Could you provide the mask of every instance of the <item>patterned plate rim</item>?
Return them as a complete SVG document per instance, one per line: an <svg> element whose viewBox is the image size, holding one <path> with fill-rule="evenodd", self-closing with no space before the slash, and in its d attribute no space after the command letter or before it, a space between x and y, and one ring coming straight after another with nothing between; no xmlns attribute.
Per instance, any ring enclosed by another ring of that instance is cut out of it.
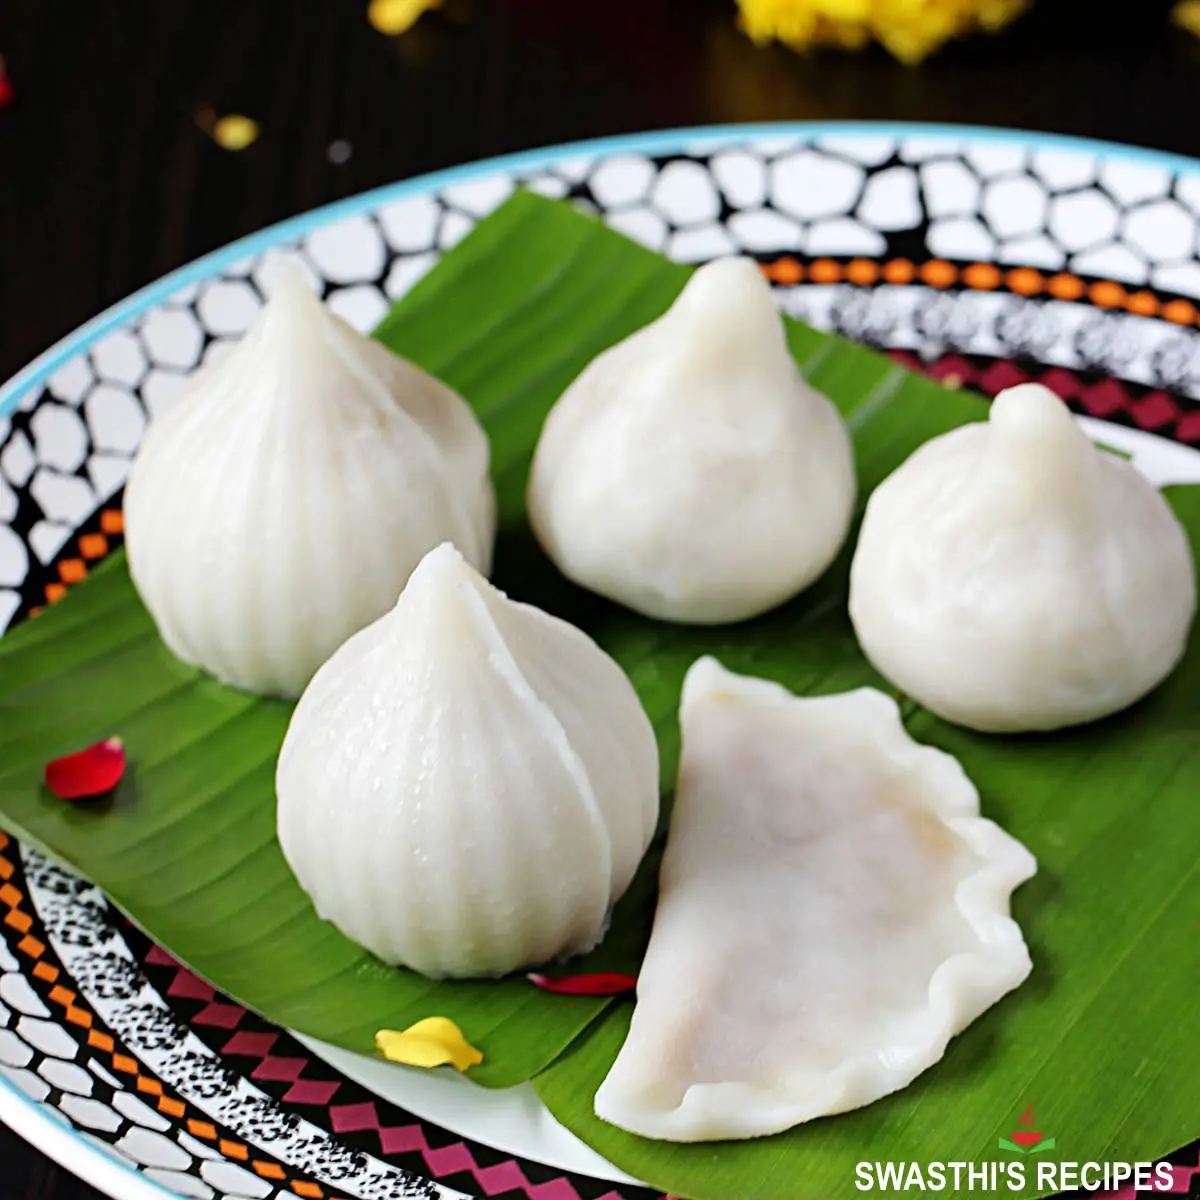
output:
<svg viewBox="0 0 1200 1200"><path fill-rule="evenodd" d="M965 124L847 121L823 122L783 121L775 122L688 127L571 142L476 161L381 186L286 219L207 254L133 293L61 339L0 387L0 417L6 416L28 390L44 382L62 363L108 331L132 319L184 287L210 278L230 265L341 219L387 204L468 182L487 175L537 170L571 158L608 157L628 153L670 155L702 144L787 137L912 137L955 138L1085 154L1097 159L1119 158L1179 172L1200 173L1200 158L1096 139Z"/></svg>
<svg viewBox="0 0 1200 1200"><path fill-rule="evenodd" d="M217 249L143 287L64 336L0 387L0 419L8 415L32 389L42 386L59 367L107 333L137 318L181 289L216 276L231 265L333 223L390 204L490 176L543 170L573 159L597 159L626 154L665 155L685 153L710 146L784 138L933 138L1019 146L1025 149L1070 152L1100 161L1115 160L1149 165L1178 174L1200 174L1200 158L1104 140L1007 128L940 123L853 121L782 121L778 122L683 127L569 142L479 160L381 186L294 216ZM92 1186L118 1200L178 1200L178 1194L153 1181L120 1158L82 1139L67 1120L33 1101L0 1074L0 1120L18 1136Z"/></svg>

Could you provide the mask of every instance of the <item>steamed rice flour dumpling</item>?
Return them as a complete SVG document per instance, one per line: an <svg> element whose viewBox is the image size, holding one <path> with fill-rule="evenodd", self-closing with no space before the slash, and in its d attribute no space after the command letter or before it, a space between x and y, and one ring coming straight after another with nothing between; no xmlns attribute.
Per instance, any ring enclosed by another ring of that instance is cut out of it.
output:
<svg viewBox="0 0 1200 1200"><path fill-rule="evenodd" d="M423 554L448 539L480 570L489 570L495 529L495 505L485 433L465 401L440 381L351 328L319 302L294 263L279 262L270 298L251 329L221 361L200 368L171 407L153 419L131 471L124 502L127 554L132 578L165 643L180 658L241 689L294 698L342 641L389 609Z"/></svg>
<svg viewBox="0 0 1200 1200"><path fill-rule="evenodd" d="M1182 658L1196 607L1195 566L1186 532L1162 495L1133 465L1094 446L1061 400L1045 387L1031 383L998 394L986 422L962 426L923 445L875 490L868 502L852 567L848 608L862 649L877 669L906 694L946 720L987 732L1049 730L1098 719L1129 706L1160 684Z"/></svg>
<svg viewBox="0 0 1200 1200"><path fill-rule="evenodd" d="M321 916L383 960L434 977L494 976L593 947L603 934L612 907L628 887L654 833L659 809L659 756L651 725L623 671L587 635L556 617L509 599L483 579L451 545L445 543L424 557L392 610L344 644L315 675L293 714L277 765L278 833L284 856Z"/></svg>
<svg viewBox="0 0 1200 1200"><path fill-rule="evenodd" d="M598 1117L644 1137L682 1142L758 1137L862 1106L904 1087L943 1056L950 1039L1026 978L1032 966L1021 931L1009 915L1009 894L1037 870L1033 855L980 812L979 794L954 758L909 738L894 700L870 688L819 698L797 698L777 684L728 672L710 657L694 664L685 681L681 708L682 756L652 935L639 980L629 1037L594 1100Z"/></svg>
<svg viewBox="0 0 1200 1200"><path fill-rule="evenodd" d="M562 395L547 418L535 454L527 495L530 520L542 546L563 573L581 585L651 618L709 625L746 619L774 608L807 587L830 565L848 534L856 487L850 438L835 407L802 378L790 353L769 285L752 259L724 259L699 267L668 313L597 357Z"/></svg>

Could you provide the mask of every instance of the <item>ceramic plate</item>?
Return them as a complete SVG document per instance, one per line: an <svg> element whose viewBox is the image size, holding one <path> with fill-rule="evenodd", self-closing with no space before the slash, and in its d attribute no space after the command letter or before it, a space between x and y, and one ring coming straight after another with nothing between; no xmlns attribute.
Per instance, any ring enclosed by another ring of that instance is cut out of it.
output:
<svg viewBox="0 0 1200 1200"><path fill-rule="evenodd" d="M201 361L224 350L249 324L263 300L259 273L266 251L288 246L320 281L332 308L363 331L518 184L589 207L623 233L676 259L697 263L733 251L758 256L776 285L782 307L812 323L885 348L905 365L991 394L1023 380L1040 379L1103 427L1103 441L1126 451L1157 482L1200 482L1200 163L1122 147L992 131L908 126L800 125L684 131L581 144L486 162L395 185L284 223L197 262L105 313L44 355L0 391L0 631L58 597L121 541L121 486L148 419ZM528 1087L497 1095L453 1078L407 1072L291 1036L216 993L130 926L91 885L0 833L0 1118L51 1156L114 1197L375 1198L481 1196L554 1200L641 1200L655 1195L613 1169L556 1124ZM1178 1192L1200 1185L1200 1142L1174 1156Z"/></svg>

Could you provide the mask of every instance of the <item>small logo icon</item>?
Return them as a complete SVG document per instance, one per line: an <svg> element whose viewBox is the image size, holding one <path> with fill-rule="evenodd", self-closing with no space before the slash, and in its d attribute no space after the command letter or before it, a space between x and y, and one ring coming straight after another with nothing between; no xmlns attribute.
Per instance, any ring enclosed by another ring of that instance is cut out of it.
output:
<svg viewBox="0 0 1200 1200"><path fill-rule="evenodd" d="M1011 1140L1003 1137L998 1138L998 1147L1007 1151L1024 1155L1029 1155L1047 1152L1055 1147L1056 1141L1054 1137L1046 1137L1036 1129L1036 1114L1030 1105L1026 1110L1018 1115L1017 1122L1018 1128L1012 1131Z"/></svg>

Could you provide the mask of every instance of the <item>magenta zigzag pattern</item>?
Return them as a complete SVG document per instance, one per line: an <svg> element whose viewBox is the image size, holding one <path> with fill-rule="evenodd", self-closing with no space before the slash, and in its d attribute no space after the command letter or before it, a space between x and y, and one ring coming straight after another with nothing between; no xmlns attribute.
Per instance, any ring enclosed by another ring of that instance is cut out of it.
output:
<svg viewBox="0 0 1200 1200"><path fill-rule="evenodd" d="M380 1116L374 1101L337 1104L331 1103L344 1084L338 1080L302 1078L307 1069L330 1070L306 1055L274 1054L275 1047L288 1036L282 1030L256 1031L238 1028L251 1013L190 972L163 948L150 944L143 959L144 965L167 968L173 973L164 996L202 1007L187 1019L190 1025L229 1032L229 1036L219 1047L220 1056L255 1060L247 1078L259 1083L290 1085L280 1098L283 1103L324 1109L322 1122L335 1134L375 1133L384 1158L419 1154L431 1179L444 1180L458 1174L470 1174L484 1196L517 1195L532 1200L585 1200L568 1176L561 1176L540 1182L530 1180L519 1160L512 1158L482 1166L465 1140L435 1147L430 1144L423 1125L414 1119L402 1124L387 1124ZM613 1188L597 1196L595 1200L628 1200L629 1194ZM641 1195L653 1194L635 1189Z"/></svg>
<svg viewBox="0 0 1200 1200"><path fill-rule="evenodd" d="M420 1152L433 1178L441 1178L461 1172L470 1172L487 1197L517 1190L533 1200L579 1200L578 1191L564 1177L540 1184L530 1183L517 1162L510 1161L482 1168L477 1165L469 1148L462 1142L434 1149L429 1146L422 1125L385 1126L380 1120L373 1102L331 1108L334 1131L340 1133L371 1131L377 1133L384 1155ZM599 1200L624 1200L620 1193L613 1189Z"/></svg>

